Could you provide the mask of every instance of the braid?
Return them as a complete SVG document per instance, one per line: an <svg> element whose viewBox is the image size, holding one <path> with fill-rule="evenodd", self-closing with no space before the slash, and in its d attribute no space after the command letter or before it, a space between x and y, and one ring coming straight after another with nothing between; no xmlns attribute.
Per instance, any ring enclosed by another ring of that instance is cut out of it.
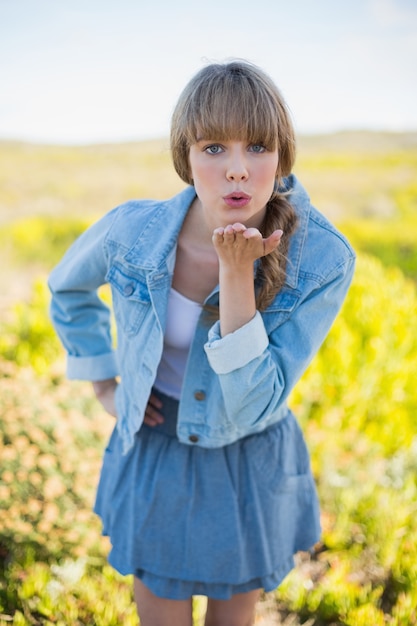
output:
<svg viewBox="0 0 417 626"><path fill-rule="evenodd" d="M295 229L297 222L297 217L293 207L286 197L287 194L275 191L268 203L266 212L261 231L264 237L268 237L274 230L281 229L283 234L278 248L271 253L261 258L257 278L260 282L260 287L256 299L257 308L262 311L271 303L276 294L284 284L286 275L286 267L290 238Z"/></svg>

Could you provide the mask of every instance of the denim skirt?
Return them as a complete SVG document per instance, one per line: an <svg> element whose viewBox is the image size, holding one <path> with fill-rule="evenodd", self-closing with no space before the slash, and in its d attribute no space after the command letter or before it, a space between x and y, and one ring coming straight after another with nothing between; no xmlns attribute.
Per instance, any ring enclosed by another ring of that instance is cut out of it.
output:
<svg viewBox="0 0 417 626"><path fill-rule="evenodd" d="M259 588L269 591L275 589L294 566L294 554L311 548L320 539L319 506L308 453L301 430L291 412L282 420L258 434L249 436L222 448L209 449L180 443L176 437L177 401L155 391L163 403L164 423L153 428L143 424L135 439L135 445L126 455L122 455L122 442L115 427L105 452L94 511L101 517L104 535L109 535L112 547L109 557L110 564L123 575L134 574L157 596L172 599L187 599L194 595L203 595L217 599L227 599L236 594Z"/></svg>

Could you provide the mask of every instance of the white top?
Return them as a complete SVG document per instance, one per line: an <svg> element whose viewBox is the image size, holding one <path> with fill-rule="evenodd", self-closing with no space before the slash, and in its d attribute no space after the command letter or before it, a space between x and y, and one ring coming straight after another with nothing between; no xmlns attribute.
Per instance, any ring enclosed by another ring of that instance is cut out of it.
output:
<svg viewBox="0 0 417 626"><path fill-rule="evenodd" d="M201 311L202 305L187 298L171 287L168 302L167 319L162 357L158 369L154 386L163 393L178 400L180 399L182 384L189 350Z"/></svg>

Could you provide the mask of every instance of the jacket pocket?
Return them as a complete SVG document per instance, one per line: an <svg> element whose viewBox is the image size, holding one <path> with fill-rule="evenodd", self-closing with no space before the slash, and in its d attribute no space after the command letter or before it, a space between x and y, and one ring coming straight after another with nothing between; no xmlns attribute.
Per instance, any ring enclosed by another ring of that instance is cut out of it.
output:
<svg viewBox="0 0 417 626"><path fill-rule="evenodd" d="M276 296L274 300L262 314L265 326L268 334L278 326L284 323L291 315L297 306L301 298L301 293L297 290L284 287Z"/></svg>
<svg viewBox="0 0 417 626"><path fill-rule="evenodd" d="M118 332L122 331L129 336L137 334L141 324L151 308L151 303L148 288L145 282L132 272L114 265L110 269L106 277L112 288L113 308Z"/></svg>

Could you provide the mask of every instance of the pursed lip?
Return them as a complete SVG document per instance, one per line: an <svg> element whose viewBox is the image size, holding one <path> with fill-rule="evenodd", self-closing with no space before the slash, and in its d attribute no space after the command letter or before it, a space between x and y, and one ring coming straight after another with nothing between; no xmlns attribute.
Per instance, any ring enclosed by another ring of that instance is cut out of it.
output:
<svg viewBox="0 0 417 626"><path fill-rule="evenodd" d="M229 206L233 208L240 208L247 205L251 201L252 197L249 195L241 191L235 191L223 197L224 202Z"/></svg>
<svg viewBox="0 0 417 626"><path fill-rule="evenodd" d="M251 196L247 194L242 191L234 191L236 192L232 192L224 197L224 199L251 199Z"/></svg>

